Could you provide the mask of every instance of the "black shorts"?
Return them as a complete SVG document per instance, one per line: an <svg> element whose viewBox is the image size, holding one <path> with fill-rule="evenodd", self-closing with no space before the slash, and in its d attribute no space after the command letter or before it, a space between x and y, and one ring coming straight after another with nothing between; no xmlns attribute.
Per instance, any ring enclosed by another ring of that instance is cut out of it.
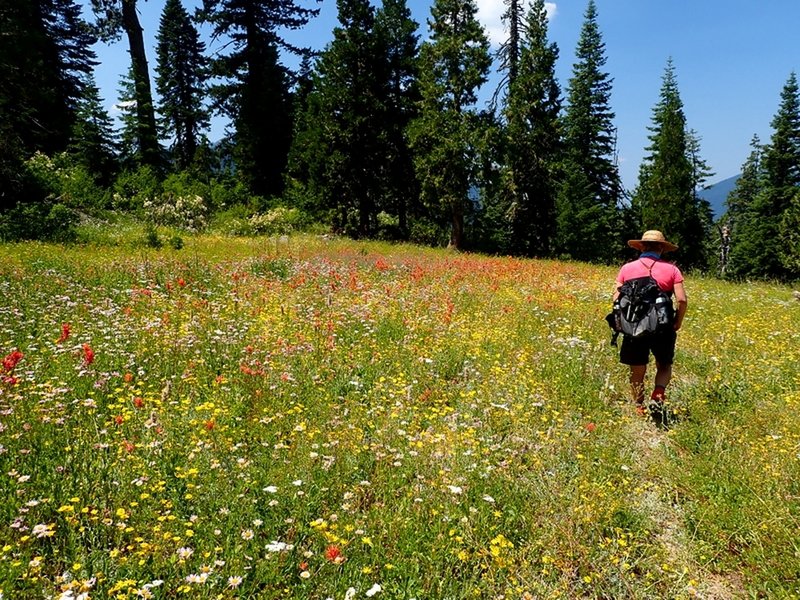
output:
<svg viewBox="0 0 800 600"><path fill-rule="evenodd" d="M620 351L620 363L632 366L638 366L647 365L649 361L649 356L651 352L660 365L671 365L674 360L675 349L677 334L674 330L637 338L624 336Z"/></svg>

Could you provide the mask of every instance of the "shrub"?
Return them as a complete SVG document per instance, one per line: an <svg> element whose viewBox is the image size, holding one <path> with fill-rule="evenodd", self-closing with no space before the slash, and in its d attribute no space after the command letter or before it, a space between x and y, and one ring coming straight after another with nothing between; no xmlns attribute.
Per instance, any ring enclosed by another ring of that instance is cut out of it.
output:
<svg viewBox="0 0 800 600"><path fill-rule="evenodd" d="M126 211L141 210L145 202L161 194L162 188L156 172L150 166L144 166L134 171L123 171L114 183L113 204L114 209Z"/></svg>
<svg viewBox="0 0 800 600"><path fill-rule="evenodd" d="M37 202L20 203L16 207L0 216L0 239L7 241L30 240L37 240L57 242L73 242L76 236L75 227L78 221L77 213L65 205L47 200Z"/></svg>
<svg viewBox="0 0 800 600"><path fill-rule="evenodd" d="M147 215L148 221L156 225L169 226L190 231L201 231L207 226L207 208L203 198L197 194L177 195L170 192L165 192L145 201L143 207Z"/></svg>

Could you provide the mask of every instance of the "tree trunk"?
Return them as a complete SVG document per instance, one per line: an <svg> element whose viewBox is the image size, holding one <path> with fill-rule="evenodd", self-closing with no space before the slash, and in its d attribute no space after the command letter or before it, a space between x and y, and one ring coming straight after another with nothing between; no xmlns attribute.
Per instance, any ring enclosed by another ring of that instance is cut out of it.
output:
<svg viewBox="0 0 800 600"><path fill-rule="evenodd" d="M457 250L461 250L463 246L464 230L464 210L462 202L452 202L452 217L450 241L449 240L448 248Z"/></svg>
<svg viewBox="0 0 800 600"><path fill-rule="evenodd" d="M146 56L142 30L136 10L136 0L122 0L122 23L128 39L135 87L137 126L142 163L156 167L160 165L160 156L148 66Z"/></svg>

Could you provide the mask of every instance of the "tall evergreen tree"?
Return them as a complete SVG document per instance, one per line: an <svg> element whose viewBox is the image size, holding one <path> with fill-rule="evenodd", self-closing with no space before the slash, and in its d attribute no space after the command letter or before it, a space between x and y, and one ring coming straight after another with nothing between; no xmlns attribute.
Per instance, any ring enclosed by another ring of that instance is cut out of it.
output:
<svg viewBox="0 0 800 600"><path fill-rule="evenodd" d="M314 166L314 173L321 174L314 181L327 206L336 209L335 225L339 229L361 236L369 236L374 228L378 204L381 196L383 123L379 83L375 73L379 69L375 29L375 12L368 0L337 0L338 15L340 26L334 30L334 39L321 56L318 64L315 102L319 103L315 126L323 131L321 143L329 157L318 157L330 164Z"/></svg>
<svg viewBox="0 0 800 600"><path fill-rule="evenodd" d="M559 54L556 43L549 43L547 37L547 14L543 0L533 0L527 14L520 52L518 76L509 83L504 112L506 123L506 156L505 189L511 201L510 208L512 250L527 255L547 256L552 253L556 218L555 207L558 184L558 167L562 151L558 118L561 106L559 86L555 76L555 65Z"/></svg>
<svg viewBox="0 0 800 600"><path fill-rule="evenodd" d="M506 7L502 17L508 31L508 36L501 46L499 54L500 60L500 70L505 72L504 80L506 84L510 83L516 80L518 74L522 42L522 33L525 29L525 13L522 0L503 0Z"/></svg>
<svg viewBox="0 0 800 600"><path fill-rule="evenodd" d="M186 169L192 162L200 140L209 123L208 111L204 108L205 82L207 75L207 61L204 55L205 47L180 0L167 0L162 13L157 39L157 71L156 87L160 98L159 109L162 131L173 140L172 149L175 164L180 169Z"/></svg>
<svg viewBox="0 0 800 600"><path fill-rule="evenodd" d="M139 151L139 159L141 163L155 167L159 167L161 163L161 151L158 141L156 121L143 33L137 12L136 0L90 0L97 19L97 27L103 41L117 41L123 30L128 40L135 104L136 125Z"/></svg>
<svg viewBox="0 0 800 600"><path fill-rule="evenodd" d="M659 101L654 108L650 130L648 152L640 168L638 186L634 194L633 203L640 216L644 229L660 229L680 246L679 256L683 266L703 268L706 263L705 242L710 224L696 194L695 185L697 174L690 150L689 136L672 60L669 59L663 78Z"/></svg>
<svg viewBox="0 0 800 600"><path fill-rule="evenodd" d="M594 0L590 0L586 9L583 26L576 50L576 61L569 84L563 127L565 146L564 180L559 193L558 210L558 241L559 251L581 260L595 260L608 261L614 259L620 244L620 204L623 192L616 162L616 131L613 125L614 114L610 107L612 80L603 69L606 63L605 48L597 22L597 10Z"/></svg>
<svg viewBox="0 0 800 600"><path fill-rule="evenodd" d="M377 11L375 28L379 49L381 77L378 85L382 87L381 93L385 170L382 209L397 216L401 236L407 235L409 212L413 216L420 211L415 200L420 195L414 170L413 157L408 138L408 129L411 122L416 117L419 100L418 71L419 37L417 33L418 25L412 18L405 0L383 0L382 8Z"/></svg>
<svg viewBox="0 0 800 600"><path fill-rule="evenodd" d="M449 217L451 228L449 246L458 249L464 245L464 219L468 206L470 189L476 182L482 134L481 120L474 108L477 90L486 82L491 63L487 36L476 16L477 8L474 0L434 0L429 21L431 36L422 46L420 57L420 115L410 126L411 142L415 155L415 167L421 187L422 200L433 210Z"/></svg>
<svg viewBox="0 0 800 600"><path fill-rule="evenodd" d="M117 92L118 96L116 106L119 113L118 118L121 125L119 132L119 156L121 164L125 168L131 169L142 163L139 130L139 124L136 111L136 95L133 71L132 66L120 79Z"/></svg>
<svg viewBox="0 0 800 600"><path fill-rule="evenodd" d="M114 128L112 120L102 105L99 91L93 77L89 77L85 85L85 92L77 107L77 119L73 129L69 150L79 164L96 177L98 182L103 185L109 185L117 166Z"/></svg>
<svg viewBox="0 0 800 600"><path fill-rule="evenodd" d="M761 157L762 176L756 193L749 201L741 217L735 227L731 262L733 271L737 276L783 278L791 276L791 271L786 268L785 241L783 234L786 230L782 223L790 222L791 218L786 216L800 187L800 97L796 75L793 71L783 88L779 108L771 123L773 134Z"/></svg>
<svg viewBox="0 0 800 600"><path fill-rule="evenodd" d="M66 149L75 120L77 105L84 91L83 79L91 70L95 57L91 47L94 41L80 17L80 10L73 0L39 0L27 2L2 2L0 6L0 99L0 208L9 208L22 194L21 164L26 158L36 151L52 154Z"/></svg>
<svg viewBox="0 0 800 600"><path fill-rule="evenodd" d="M204 0L203 18L212 24L214 36L229 38L231 51L213 62L214 74L225 79L224 83L214 87L212 91L221 110L230 117L235 129L235 146L234 155L239 173L255 193L265 196L279 195L283 189L283 177L292 135L292 101L290 90L293 75L280 61L280 50L302 55L308 51L289 44L279 36L282 30L303 28L310 19L318 14L318 9L303 8L296 0Z"/></svg>

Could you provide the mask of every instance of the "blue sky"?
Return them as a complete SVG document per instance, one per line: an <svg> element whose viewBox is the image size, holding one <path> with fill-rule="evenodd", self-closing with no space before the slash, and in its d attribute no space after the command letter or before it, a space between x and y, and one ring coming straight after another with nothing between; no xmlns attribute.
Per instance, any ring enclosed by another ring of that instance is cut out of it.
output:
<svg viewBox="0 0 800 600"><path fill-rule="evenodd" d="M800 0L768 0L761 2L738 0L596 0L599 27L606 46L606 70L614 80L610 104L616 115L619 167L626 188L631 189L636 185L639 166L648 144L647 136L667 60L672 58L689 128L695 130L701 138L701 154L715 173L709 184L736 174L749 153L750 140L755 133L766 143L771 135L770 123L778 108L782 89L792 71L800 74ZM588 0L559 0L549 3L549 38L561 50L556 75L564 91L571 75L575 50ZM119 78L128 68L127 42L123 40L110 46L100 45L96 47L101 64L97 69L98 83L110 109L115 103ZM330 40L336 23L336 0L298 0L304 6L319 6L322 14L304 30L287 34L292 42L321 50ZM140 19L145 32L151 75L155 65L154 41L164 0L139 0ZM502 38L502 0L477 0L481 19L496 46ZM407 0L413 16L420 25L420 34L425 38L432 0ZM494 77L481 92L482 102L491 97L498 78ZM212 140L222 136L225 124L217 118L212 128ZM202 0L184 0L184 4L191 12ZM221 44L209 41L209 51L214 52Z"/></svg>

